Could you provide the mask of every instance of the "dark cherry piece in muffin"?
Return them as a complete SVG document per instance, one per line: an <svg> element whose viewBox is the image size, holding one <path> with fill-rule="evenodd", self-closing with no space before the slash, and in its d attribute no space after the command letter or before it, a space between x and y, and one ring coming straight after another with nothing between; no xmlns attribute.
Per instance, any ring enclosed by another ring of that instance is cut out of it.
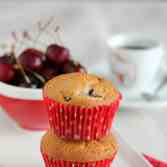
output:
<svg viewBox="0 0 167 167"><path fill-rule="evenodd" d="M95 75L83 73L71 73L69 74L65 74L58 76L47 82L45 86L43 91L44 99L45 104L46 104L49 117L49 121L50 127L54 130L55 134L62 138L68 139L79 140L90 140L99 139L109 133L115 114L118 110L120 101L120 94L115 88L110 81L104 79Z"/></svg>
<svg viewBox="0 0 167 167"><path fill-rule="evenodd" d="M95 75L83 73L72 73L68 74L64 74L54 78L48 82L46 84L44 88L44 96L47 96L48 98L56 100L56 101L61 103L70 104L88 107L92 107L100 105L108 105L115 101L115 100L119 98L120 94L119 93L116 89L111 82Z"/></svg>

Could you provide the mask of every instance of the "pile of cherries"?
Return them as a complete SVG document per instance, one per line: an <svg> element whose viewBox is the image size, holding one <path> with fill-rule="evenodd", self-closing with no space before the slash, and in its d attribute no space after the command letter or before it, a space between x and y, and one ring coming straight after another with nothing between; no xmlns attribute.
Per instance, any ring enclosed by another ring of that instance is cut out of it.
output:
<svg viewBox="0 0 167 167"><path fill-rule="evenodd" d="M79 63L71 59L70 53L68 49L64 47L57 44L52 44L47 47L47 48L45 52L42 51L34 48L28 48L23 51L19 56L20 57L16 58L15 53L12 52L4 55L0 57L0 81L17 86L32 88L42 88L45 83L45 82L54 77L60 74L66 73L77 72L86 72L85 68Z"/></svg>

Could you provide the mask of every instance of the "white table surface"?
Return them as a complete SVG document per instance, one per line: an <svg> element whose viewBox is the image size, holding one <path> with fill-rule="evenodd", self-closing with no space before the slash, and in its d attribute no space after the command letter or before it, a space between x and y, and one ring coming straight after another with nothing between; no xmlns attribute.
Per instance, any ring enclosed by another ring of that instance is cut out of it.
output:
<svg viewBox="0 0 167 167"><path fill-rule="evenodd" d="M167 36L163 34L166 33L167 25L166 18L167 12L166 10L167 4L161 3L147 3L143 4L133 3L132 4L124 3L113 4L107 3L102 4L94 3L85 3L81 5L77 3L67 4L66 3L62 4L36 3L31 2L28 4L27 2L23 4L17 3L0 4L0 20L1 24L0 35L4 39L11 30L30 27L33 21L33 23L40 18L44 18L50 15L54 15L58 18L58 22L63 28L63 38L65 42L71 50L74 58L80 61L89 68L92 64L92 61L95 64L100 62L107 58L107 49L105 43L109 35L120 32L128 32L133 31L148 32L153 35L157 36L163 41L167 41ZM166 110L149 111L123 111L118 113L115 123L115 126L124 138L139 151L145 153L150 154L160 159L167 161L167 107ZM34 162L34 167L42 163L39 151L39 144L41 136L43 132L38 133L26 132L16 128L15 124L0 111L0 167L12 167L13 162L18 163L17 167L30 167L30 162ZM36 159L39 159L39 163L35 165Z"/></svg>
<svg viewBox="0 0 167 167"><path fill-rule="evenodd" d="M147 113L139 111L120 111L117 115L114 125L115 127L128 143L139 152L149 154L155 157L163 160L167 160L167 133L166 118L167 114L165 110L160 112L156 111ZM26 131L21 129L12 121L7 117L1 109L0 112L0 167L13 167L13 165L19 167L33 167L42 166L42 158L40 154L40 139L44 132L34 132Z"/></svg>
<svg viewBox="0 0 167 167"><path fill-rule="evenodd" d="M40 152L40 142L41 136L45 133L43 132L32 132L23 130L18 127L17 126L13 121L8 118L1 109L0 112L0 167L38 167L43 166L42 158Z"/></svg>

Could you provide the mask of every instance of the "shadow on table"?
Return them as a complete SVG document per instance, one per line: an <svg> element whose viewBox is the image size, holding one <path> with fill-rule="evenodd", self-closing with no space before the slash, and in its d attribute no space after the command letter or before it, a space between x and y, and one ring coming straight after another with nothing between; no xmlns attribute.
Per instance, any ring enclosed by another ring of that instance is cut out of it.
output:
<svg viewBox="0 0 167 167"><path fill-rule="evenodd" d="M21 135L25 133L26 132L30 132L28 131L22 130L7 114L3 111L2 107L0 107L0 133L1 131L0 135L1 137L6 136ZM1 167L1 164L0 166Z"/></svg>

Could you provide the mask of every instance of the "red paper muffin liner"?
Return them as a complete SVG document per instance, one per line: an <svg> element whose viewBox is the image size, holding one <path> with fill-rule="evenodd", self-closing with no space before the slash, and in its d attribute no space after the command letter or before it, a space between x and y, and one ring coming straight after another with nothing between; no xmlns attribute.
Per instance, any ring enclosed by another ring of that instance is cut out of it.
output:
<svg viewBox="0 0 167 167"><path fill-rule="evenodd" d="M107 159L94 162L74 162L70 161L58 160L54 160L50 158L49 158L47 154L42 154L44 160L45 166L46 167L110 167L110 165L113 160L115 156L115 153L111 159Z"/></svg>
<svg viewBox="0 0 167 167"><path fill-rule="evenodd" d="M107 135L109 133L115 114L118 110L119 105L121 97L121 96L116 100L112 103L113 104L107 105L99 106L91 108L86 108L84 107L67 104L63 104L59 103L54 100L47 98L49 97L44 97L44 102L46 103L48 111L49 118L49 122L50 126L54 131L56 135L62 138L68 139L79 140L95 140Z"/></svg>

